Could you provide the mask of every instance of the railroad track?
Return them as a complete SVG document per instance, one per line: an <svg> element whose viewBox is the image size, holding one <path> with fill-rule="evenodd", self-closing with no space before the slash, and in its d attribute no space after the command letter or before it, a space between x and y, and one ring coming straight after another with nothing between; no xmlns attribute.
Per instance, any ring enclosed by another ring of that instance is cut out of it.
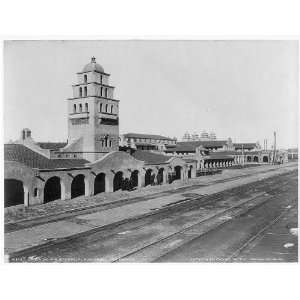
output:
<svg viewBox="0 0 300 300"><path fill-rule="evenodd" d="M116 234L116 230L122 226L133 226L134 230L138 221L143 223L140 227L144 226L146 220L151 220L151 217L159 218L163 218L164 216L179 212L188 211L208 206L210 204L214 205L228 196L232 195L232 193L247 196L250 190L251 193L255 192L256 196L236 205L227 208L216 215L203 219L199 222L174 233L143 246L115 259L110 259L107 261L120 261L135 254L153 246L168 240L192 229L213 219L217 220L220 217L231 211L240 209L247 204L252 205L251 202L268 192L270 196L276 195L276 189L280 188L276 182L277 176L272 176L272 177L264 179L258 182L254 182L236 187L210 195L206 195L194 194L199 197L188 197L183 201L166 206L161 209L132 218L123 220L114 224L110 224L100 227L94 228L85 232L79 233L68 237L50 240L49 242L22 250L10 253L10 258L25 257L41 251L48 251L47 249L61 245L66 245L78 238L82 238L99 233L106 238L108 238ZM268 183L275 187L264 189L264 180L272 181ZM281 181L281 184L287 185L288 181ZM218 226L225 223L224 221L220 222ZM95 236L95 241L100 239ZM268 200L266 196L263 200ZM89 240L92 242L93 238Z"/></svg>
<svg viewBox="0 0 300 300"><path fill-rule="evenodd" d="M267 230L278 222L287 214L288 210L287 207L284 211L273 219L265 226L249 239L240 247L229 256L225 259L225 262L233 262L236 257L243 251L250 247L252 243L264 237L264 235Z"/></svg>
<svg viewBox="0 0 300 300"><path fill-rule="evenodd" d="M277 195L271 195L268 197L266 197L264 192L263 192L243 202L230 207L221 212L217 214L202 220L196 223L186 227L178 231L164 237L158 239L134 250L127 253L115 259L111 262L134 261L129 259L140 253L152 247L161 248L160 245L166 242L170 242L176 239L182 235L194 230L198 227L212 221L212 226L207 229L203 230L199 235L195 236L191 235L191 238L184 240L184 243L190 242L194 240L227 222L231 219L260 206L269 201ZM183 245L178 243L175 248L170 249L161 255L160 253L159 257L164 255L169 251L171 251ZM228 260L232 259L237 252L232 255L232 258L228 258ZM244 249L243 246L238 250L241 251ZM272 191L276 190L278 188L273 188ZM221 217L225 217L223 221ZM273 225L272 221L270 225ZM158 258L158 257L153 260L152 261ZM264 229L267 230L267 228Z"/></svg>

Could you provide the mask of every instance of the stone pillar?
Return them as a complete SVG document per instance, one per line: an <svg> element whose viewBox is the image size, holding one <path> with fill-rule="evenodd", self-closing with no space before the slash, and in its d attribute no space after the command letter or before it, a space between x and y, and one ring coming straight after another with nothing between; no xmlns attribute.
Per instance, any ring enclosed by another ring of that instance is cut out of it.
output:
<svg viewBox="0 0 300 300"><path fill-rule="evenodd" d="M71 185L69 182L68 186L68 188L66 191L66 187L64 182L61 177L60 179L61 191L61 200L70 199L71 197Z"/></svg>
<svg viewBox="0 0 300 300"><path fill-rule="evenodd" d="M29 191L27 186L23 185L24 193L24 206L27 207L29 206Z"/></svg>
<svg viewBox="0 0 300 300"><path fill-rule="evenodd" d="M91 195L90 192L91 188L90 190L90 181L91 183L90 177L89 179L86 175L84 179L85 189L85 196L89 196Z"/></svg>
<svg viewBox="0 0 300 300"><path fill-rule="evenodd" d="M144 187L145 185L145 177L146 171L143 169L141 169L140 173L139 171L140 175L140 180L141 178L139 185L139 187Z"/></svg>
<svg viewBox="0 0 300 300"><path fill-rule="evenodd" d="M105 192L113 192L113 182L114 176L115 174L111 171L107 173L105 177Z"/></svg>

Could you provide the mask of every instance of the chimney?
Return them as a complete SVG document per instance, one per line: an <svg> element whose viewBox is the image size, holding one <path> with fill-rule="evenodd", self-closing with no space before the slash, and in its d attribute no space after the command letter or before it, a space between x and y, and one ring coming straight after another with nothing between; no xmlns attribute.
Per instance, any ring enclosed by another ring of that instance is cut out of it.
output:
<svg viewBox="0 0 300 300"><path fill-rule="evenodd" d="M27 128L23 129L22 128L21 135L21 140L25 140L29 138L31 138L31 130Z"/></svg>

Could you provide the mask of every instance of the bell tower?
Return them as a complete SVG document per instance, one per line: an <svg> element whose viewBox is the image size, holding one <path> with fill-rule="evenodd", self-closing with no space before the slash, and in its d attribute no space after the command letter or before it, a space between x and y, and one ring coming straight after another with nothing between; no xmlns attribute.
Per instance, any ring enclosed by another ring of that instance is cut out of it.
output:
<svg viewBox="0 0 300 300"><path fill-rule="evenodd" d="M95 57L91 57L91 62L86 65L81 72L77 72L77 84L73 84L73 97L68 99L68 145L64 148L64 152L73 152L82 153L82 157L90 161L95 161L107 153L113 151L119 150L119 100L114 99L114 87L109 84L109 80L110 74L104 72L103 67L97 63Z"/></svg>

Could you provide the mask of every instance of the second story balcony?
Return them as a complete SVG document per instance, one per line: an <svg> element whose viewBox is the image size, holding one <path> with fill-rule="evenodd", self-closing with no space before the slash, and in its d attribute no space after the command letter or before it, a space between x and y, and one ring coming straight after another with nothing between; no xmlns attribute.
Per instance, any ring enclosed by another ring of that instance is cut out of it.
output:
<svg viewBox="0 0 300 300"><path fill-rule="evenodd" d="M118 115L116 114L114 114L106 112L99 112L98 115L99 118L109 119L116 120L118 119Z"/></svg>
<svg viewBox="0 0 300 300"><path fill-rule="evenodd" d="M72 119L85 119L89 118L89 112L80 112L76 113L73 113L69 114L69 118Z"/></svg>

